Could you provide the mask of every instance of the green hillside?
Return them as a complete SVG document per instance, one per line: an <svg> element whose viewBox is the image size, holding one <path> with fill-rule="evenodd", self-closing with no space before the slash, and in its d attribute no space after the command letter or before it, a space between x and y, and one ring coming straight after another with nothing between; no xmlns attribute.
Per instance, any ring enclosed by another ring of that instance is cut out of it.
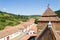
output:
<svg viewBox="0 0 60 40"><path fill-rule="evenodd" d="M0 30L4 29L6 26L13 26L18 25L21 21L25 22L26 21L30 18L34 18L37 19L41 16L39 15L28 15L30 16L24 15L17 15L10 13L0 11Z"/></svg>
<svg viewBox="0 0 60 40"><path fill-rule="evenodd" d="M60 10L58 10L54 12L57 14L60 18Z"/></svg>
<svg viewBox="0 0 60 40"><path fill-rule="evenodd" d="M24 16L17 15L5 12L0 11L0 30L4 29L6 25L7 26L14 26L20 23L20 21L27 21L28 17Z"/></svg>

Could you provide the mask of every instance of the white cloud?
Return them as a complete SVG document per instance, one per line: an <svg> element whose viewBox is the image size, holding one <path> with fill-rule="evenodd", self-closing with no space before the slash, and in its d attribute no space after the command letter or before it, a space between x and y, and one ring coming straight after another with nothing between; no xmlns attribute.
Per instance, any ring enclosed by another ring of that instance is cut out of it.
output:
<svg viewBox="0 0 60 40"><path fill-rule="evenodd" d="M2 8L1 11L7 11L7 9L6 8Z"/></svg>
<svg viewBox="0 0 60 40"><path fill-rule="evenodd" d="M1 10L5 11L8 9L4 8Z"/></svg>

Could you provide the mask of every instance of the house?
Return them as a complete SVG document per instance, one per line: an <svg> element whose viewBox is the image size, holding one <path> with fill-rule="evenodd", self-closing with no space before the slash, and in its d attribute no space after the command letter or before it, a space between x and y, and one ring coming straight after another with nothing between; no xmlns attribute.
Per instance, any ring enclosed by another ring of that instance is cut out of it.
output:
<svg viewBox="0 0 60 40"><path fill-rule="evenodd" d="M11 27L13 26L8 26L3 30L0 31L0 40L11 40L19 35L23 33L29 33L30 32L29 29L30 31L33 26L34 24L35 26L34 21L34 19L30 19L26 22L24 22L18 25ZM33 31L34 31L34 30L33 29Z"/></svg>

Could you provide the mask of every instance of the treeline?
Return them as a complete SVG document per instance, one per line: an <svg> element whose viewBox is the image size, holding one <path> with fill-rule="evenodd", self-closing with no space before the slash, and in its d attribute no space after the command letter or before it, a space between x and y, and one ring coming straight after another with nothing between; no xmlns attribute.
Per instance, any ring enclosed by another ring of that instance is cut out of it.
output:
<svg viewBox="0 0 60 40"><path fill-rule="evenodd" d="M59 18L60 16L60 10L58 10L54 12L58 15Z"/></svg>

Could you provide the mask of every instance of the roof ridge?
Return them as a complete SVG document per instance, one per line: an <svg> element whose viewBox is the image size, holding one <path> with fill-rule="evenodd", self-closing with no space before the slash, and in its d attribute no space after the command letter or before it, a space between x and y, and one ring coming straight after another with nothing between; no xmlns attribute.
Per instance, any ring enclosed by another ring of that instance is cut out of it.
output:
<svg viewBox="0 0 60 40"><path fill-rule="evenodd" d="M58 15L56 13L52 11L50 7L48 7L45 12L44 12L42 16L49 16L56 15L54 16Z"/></svg>

